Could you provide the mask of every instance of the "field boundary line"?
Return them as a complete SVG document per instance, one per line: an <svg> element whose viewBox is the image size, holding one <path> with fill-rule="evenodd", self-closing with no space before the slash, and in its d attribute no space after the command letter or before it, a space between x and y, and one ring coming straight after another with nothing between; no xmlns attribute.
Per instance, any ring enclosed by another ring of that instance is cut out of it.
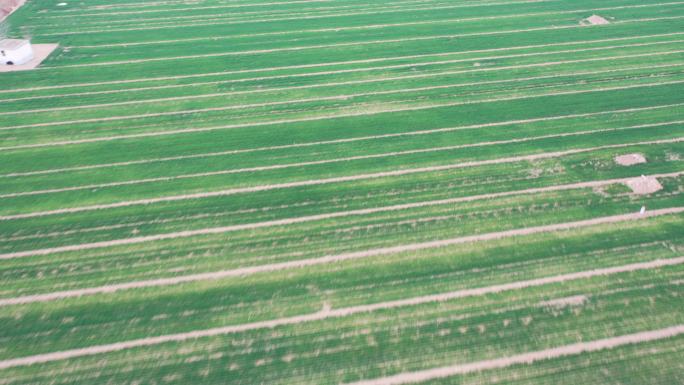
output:
<svg viewBox="0 0 684 385"><path fill-rule="evenodd" d="M222 234L244 230L252 230L269 227L282 226L322 220L404 210L449 204L460 203L514 196L519 195L525 195L594 187L601 187L618 183L625 183L635 177L612 179L535 188L523 190L501 192L454 198L363 209L322 214L252 223L233 225L144 236L97 242L56 247L0 254L0 260L4 260L48 255L65 252L80 251L120 246L206 235ZM669 178L684 175L684 171L672 173L652 175L653 178Z"/></svg>
<svg viewBox="0 0 684 385"><path fill-rule="evenodd" d="M336 309L324 309L318 312L297 316L193 331L183 333L171 334L75 349L41 354L4 360L0 361L0 370L11 368L64 360L142 347L153 346L169 342L177 342L263 329L270 329L278 327L345 317L396 308L442 302L464 298L481 296L570 281L659 268L678 265L684 263L684 257L661 259L645 262L572 273L471 289L466 289L438 294L365 305L361 305ZM678 333L684 333L684 325L677 327Z"/></svg>
<svg viewBox="0 0 684 385"><path fill-rule="evenodd" d="M63 85L34 87L19 89L0 90L0 93L27 92L54 89L81 87L88 87L105 85L137 83L156 81L174 80L248 73L269 72L284 70L314 68L330 66L371 63L387 61L393 61L429 57L441 57L445 56L478 53L553 47L559 46L576 45L645 39L684 35L683 31L670 33L589 40L521 46L463 51L455 51L429 54L409 55L335 62L330 62L252 69L181 75L142 78L117 81L111 81L67 84ZM302 76L309 75L313 76L339 73L339 71L327 71L325 72L309 73L289 75L282 75L285 77L298 75ZM246 79L244 80L277 79L283 76L272 76L268 77ZM372 70L376 68L382 69L386 67L368 67L361 70ZM238 82L243 79L233 79Z"/></svg>
<svg viewBox="0 0 684 385"><path fill-rule="evenodd" d="M641 332L585 342L581 342L537 351L518 354L506 357L452 365L412 372L408 372L390 376L349 383L351 385L396 385L409 384L495 369L502 369L517 365L528 365L541 361L612 349L624 346L667 339L684 334L684 324L661 329Z"/></svg>
<svg viewBox="0 0 684 385"><path fill-rule="evenodd" d="M282 189L313 186L399 176L428 172L446 171L455 169L478 166L500 164L553 158L595 151L645 145L677 143L684 141L684 137L672 139L638 142L608 145L529 155L458 163L438 166L433 166L345 176L321 179L316 179L268 185L260 185L248 187L241 187L215 191L168 196L94 205L24 213L12 214L0 216L0 221L24 219L52 215L73 213L152 204L158 203L226 196L238 194L260 192L278 189Z"/></svg>
<svg viewBox="0 0 684 385"><path fill-rule="evenodd" d="M0 194L0 199L40 195L85 190L137 185L149 183L167 182L185 179L198 178L245 173L279 170L294 168L355 161L411 155L470 148L522 143L539 140L595 134L665 126L683 124L684 120L645 124L623 127L619 127L544 135L513 139L490 141L448 146L425 148L374 154L361 155L349 157L279 164L232 169L228 169L206 172L175 175L95 184L73 186L50 189L26 191ZM479 166L478 161L467 161L467 167ZM492 160L483 160L480 162L488 162Z"/></svg>
<svg viewBox="0 0 684 385"><path fill-rule="evenodd" d="M430 78L468 73L493 72L517 69L547 67L569 64L648 57L665 56L682 53L684 50L653 52L630 55L622 55L607 57L548 62L480 69L455 70L433 73L369 79L314 84L295 86L258 89L171 97L84 105L68 106L0 112L0 116L66 111L156 103L213 98L224 96L245 95L274 92L311 89L407 80ZM372 95L385 95L381 92L396 93L474 86L480 85L510 83L544 79L552 79L560 77L590 75L650 69L656 69L683 66L682 62L647 66L638 66L590 71L558 73L551 75L451 84L427 87L381 91ZM606 47L527 54L480 58L476 59L462 59L402 66L417 66L449 64L461 62L509 58L552 55L560 53L571 53L632 47L651 46L684 42L684 40L658 42ZM291 101L281 101L276 105L286 105L290 103L299 103L298 99ZM232 105L235 109L246 108L242 105ZM357 97L353 94L346 97ZM2 100L6 102L13 100Z"/></svg>
<svg viewBox="0 0 684 385"><path fill-rule="evenodd" d="M164 136L229 129L316 121L349 117L368 116L390 113L425 110L439 108L509 101L582 94L643 88L657 87L670 85L683 84L683 80L652 83L644 83L631 85L555 92L546 94L541 94L495 98L467 101L450 102L382 110L369 112L357 112L345 114L332 114L313 117L242 123L220 126L182 129L103 137L53 142L28 144L4 147L0 147L0 151L59 146L107 141L127 139ZM74 124L136 119L142 118L174 115L192 113L221 111L221 109L204 109L199 110L175 111L171 113L161 113L132 116L126 116L46 123L7 127L0 127L0 131L5 130L65 125ZM344 96L336 96L330 100L344 99Z"/></svg>

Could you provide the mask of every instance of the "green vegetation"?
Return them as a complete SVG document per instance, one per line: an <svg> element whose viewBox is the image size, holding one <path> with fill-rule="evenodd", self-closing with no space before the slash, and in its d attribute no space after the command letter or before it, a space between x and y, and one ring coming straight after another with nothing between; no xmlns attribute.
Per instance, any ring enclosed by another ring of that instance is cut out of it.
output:
<svg viewBox="0 0 684 385"><path fill-rule="evenodd" d="M60 43L60 47L38 69L0 74L0 384L339 384L445 367L458 367L641 333L684 328L684 162L684 3L625 0L460 0L324 1L314 0L86 1L30 0L11 17L10 37L31 36L33 43ZM423 379L430 384L668 384L682 383L683 331L599 349ZM663 189L639 195L629 183L656 179ZM616 155L641 154L647 162L627 166L616 163ZM593 14L607 18L609 25L581 25Z"/></svg>

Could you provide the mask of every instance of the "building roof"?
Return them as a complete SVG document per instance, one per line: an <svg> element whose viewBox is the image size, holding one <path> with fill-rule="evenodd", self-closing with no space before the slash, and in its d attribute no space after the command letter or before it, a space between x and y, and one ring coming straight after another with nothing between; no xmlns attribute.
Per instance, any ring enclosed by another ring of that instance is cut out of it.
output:
<svg viewBox="0 0 684 385"><path fill-rule="evenodd" d="M0 49L9 50L13 50L18 49L25 45L29 43L29 41L28 40L16 39L2 39L4 40L0 40Z"/></svg>

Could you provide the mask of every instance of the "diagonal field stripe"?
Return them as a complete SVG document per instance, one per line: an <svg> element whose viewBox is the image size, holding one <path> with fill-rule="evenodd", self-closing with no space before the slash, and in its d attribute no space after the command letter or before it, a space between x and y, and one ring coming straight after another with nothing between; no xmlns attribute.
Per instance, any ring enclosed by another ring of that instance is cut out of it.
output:
<svg viewBox="0 0 684 385"><path fill-rule="evenodd" d="M270 329L278 327L345 317L382 310L440 302L463 298L480 296L570 281L637 271L655 269L671 266L675 266L684 263L684 257L663 259L614 267L585 271L554 276L472 289L468 289L438 294L393 301L335 309L325 309L321 311L304 315L250 323L159 336L108 344L10 359L0 361L0 370L11 368L65 360L143 347L159 345L170 342L180 342L184 341L262 329ZM676 328L677 334L684 333L684 326ZM673 335L671 331L666 336Z"/></svg>
<svg viewBox="0 0 684 385"><path fill-rule="evenodd" d="M86 170L163 162L221 156L257 152L297 148L303 148L315 146L348 143L400 137L426 135L464 130L498 127L569 119L640 112L684 106L684 102L679 104L663 105L625 109L603 111L591 113L575 114L497 122L472 125L440 128L416 131L401 132L330 140L253 148L231 150L215 152L146 159L111 163L79 166L4 174L0 174L0 178L21 177L75 171L82 171Z"/></svg>
<svg viewBox="0 0 684 385"><path fill-rule="evenodd" d="M522 143L539 140L587 135L647 128L653 128L680 124L684 124L684 120L679 120L659 123L645 124L632 126L553 134L515 139L494 141L480 142L469 144L427 148L357 156L321 160L270 165L187 174L113 182L65 187L50 189L25 191L0 194L0 199L4 199L25 196L32 196L95 189L137 185L150 183L169 182L178 180L236 174L278 170L293 168L366 160L447 151L470 148ZM468 166L476 166L480 165L474 161Z"/></svg>
<svg viewBox="0 0 684 385"><path fill-rule="evenodd" d="M334 255L262 265L174 277L122 283L89 288L62 291L11 298L0 299L0 307L6 306L49 301L128 290L153 287L161 287L196 282L248 276L257 274L304 268L308 267L408 252L413 252L462 244L487 241L552 232L564 231L592 226L638 220L667 215L679 214L684 212L684 206L671 208L648 211L643 214L634 213L588 219L580 221L554 224L460 237L449 239L402 245Z"/></svg>
<svg viewBox="0 0 684 385"><path fill-rule="evenodd" d="M0 90L0 94L4 93L23 92L80 87L86 87L117 84L115 85L134 83L157 81L175 80L215 76L265 72L285 70L316 68L330 66L373 63L430 57L440 57L459 54L465 54L541 48L623 41L661 37L682 36L684 32L673 32L670 33L590 40L520 46L462 51L456 51L440 53L412 55L346 61L317 63L287 66L214 72L206 73L170 76L152 77L114 81L108 81L85 83L79 83L60 85ZM344 73L351 71L369 71L375 69L394 68L396 67L369 67L360 69L332 71L287 75L231 80L236 82L241 81L272 80L293 77L326 75ZM209 82L206 84L213 84L216 82Z"/></svg>
<svg viewBox="0 0 684 385"><path fill-rule="evenodd" d="M493 72L529 68L548 67L560 65L648 57L675 55L684 52L684 50L653 52L639 54L549 62L491 68L447 71L432 73L381 78L345 81L285 87L267 88L258 89L161 98L83 105L56 107L0 112L0 116L76 110L133 105L212 98L229 96L312 89L331 87L389 82L430 78L469 73ZM551 75L464 83L448 84L436 86L383 91L387 93L396 93L442 89L480 85L509 83L574 76L604 74L637 70L667 68L682 66L682 62L649 66L621 67L604 70L558 73ZM684 42L684 40L671 40L659 42L632 44L617 46L527 54L451 60L436 62L402 65L389 67L416 67L439 64L449 64L482 60L492 60L497 59L553 55L561 53L572 53L592 51L606 51L611 49L649 46ZM283 105L300 102L297 100L290 101L279 101L268 105ZM243 104L225 108L246 108ZM360 95L352 94L343 97L355 97ZM373 95L384 95L377 92ZM85 92L82 96L90 95ZM7 102L13 100L3 100Z"/></svg>
<svg viewBox="0 0 684 385"><path fill-rule="evenodd" d="M349 383L351 385L395 385L410 384L495 369L502 369L517 365L529 365L533 363L552 359L617 348L623 346L655 341L671 338L684 334L684 325L677 325L672 327L607 338L594 341L584 342L499 358L436 368L421 371L411 372L380 378Z"/></svg>
<svg viewBox="0 0 684 385"><path fill-rule="evenodd" d="M265 54L277 52L291 52L322 49L385 44L415 42L444 39L453 39L466 37L481 36L504 35L538 31L572 29L579 28L588 28L585 26L577 25L573 25L531 28L502 31L492 31L486 32L428 36L420 37L369 41L365 42L345 43L279 48L251 50L247 51L228 52L168 57L163 57L143 59L134 59L118 61L89 63L85 64L75 64L55 66L48 66L35 68L34 70L42 70L105 66L135 64L151 62L179 60L193 60L205 58L232 56ZM648 22L657 21L676 20L684 18L684 16L669 16L665 17L637 19L612 23L618 25L622 24Z"/></svg>
<svg viewBox="0 0 684 385"><path fill-rule="evenodd" d="M683 142L683 137L672 139L609 145L594 147L513 157L459 163L446 165L396 170L392 171L310 180L229 189L209 192L205 192L118 202L114 203L77 207L0 216L0 221L22 219L61 214L65 214L151 204L217 197L256 192L338 183L408 175L429 172L444 171L468 167L499 164L546 159L595 151L645 145L676 143Z"/></svg>
<svg viewBox="0 0 684 385"><path fill-rule="evenodd" d="M448 107L488 103L493 103L505 101L533 99L537 98L572 95L602 92L683 84L684 80L622 86L599 88L584 90L563 91L545 94L506 97L469 101L463 101L408 107L367 112L356 112L344 114L335 114L318 116L310 118L282 119L284 120L243 123L221 126L183 129L104 137L53 142L0 147L0 151L15 150L70 145L137 138L165 136L190 133L241 128L316 121L346 117L368 116L380 114L423 110ZM127 116L107 118L67 121L11 127L15 129L22 128L40 127L71 124L101 122L115 120L124 120L145 117L154 117L166 115L175 115L180 112L139 115L135 117ZM201 110L184 111L184 113L216 111L221 109L205 109ZM10 129L10 127L0 128L1 129Z"/></svg>
<svg viewBox="0 0 684 385"><path fill-rule="evenodd" d="M266 23L276 21L307 20L325 18L331 16L324 16L314 15L310 16L285 18L259 19L255 19L244 21L237 21L233 22L229 21L206 23L181 24L165 25L161 24L144 27L103 29L79 29L78 31L51 33L36 34L33 36L65 36L78 34L91 33L118 32L151 30L168 29L176 29L180 27L193 27L215 25L231 25L261 22ZM593 12L609 10L629 9L651 7L680 5L684 2L668 2L664 3L645 4L598 8L584 9L569 11L552 12L551 14L567 14ZM336 14L332 17L396 13L405 13L425 10L425 8L402 8L404 9L359 13ZM451 6L432 7L430 10L463 8L461 5ZM492 16L494 17L475 18L469 19L472 21L502 18L501 16ZM636 21L636 19L612 23L619 24ZM522 16L527 16L540 15L538 14L527 14ZM342 43L336 47L340 47L347 43ZM354 45L354 43L349 43L346 45ZM668 17L671 19L680 17ZM573 25L567 27L578 27ZM656 18L659 20L664 18Z"/></svg>
<svg viewBox="0 0 684 385"><path fill-rule="evenodd" d="M68 48L86 49L91 48L102 48L123 47L164 44L172 44L186 42L205 41L209 40L211 41L240 38L288 35L289 34L296 34L332 32L372 29L380 29L394 27L446 23L453 21L455 19L447 19L445 20L435 20L411 22L383 24L373 24L357 26L342 26L303 30L293 30L231 35L226 35L207 37L188 38L137 42L118 43L114 43L94 45L83 45L69 46ZM525 0L518 1L491 3L482 4L481 6L528 4L550 2L547 0Z"/></svg>

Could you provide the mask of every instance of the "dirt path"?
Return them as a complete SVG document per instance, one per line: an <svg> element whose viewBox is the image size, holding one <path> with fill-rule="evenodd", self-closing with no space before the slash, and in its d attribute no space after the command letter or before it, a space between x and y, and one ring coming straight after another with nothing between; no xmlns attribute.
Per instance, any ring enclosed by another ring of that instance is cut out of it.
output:
<svg viewBox="0 0 684 385"><path fill-rule="evenodd" d="M183 283L222 279L233 277L242 277L255 274L301 268L319 265L337 263L345 261L406 252L412 252L461 244L485 241L550 232L562 231L598 225L624 222L680 213L684 212L684 207L648 211L643 214L635 213L596 218L588 220L532 227L460 237L450 239L426 242L347 253L278 263L182 276L108 285L90 288L78 289L10 298L0 299L0 306L5 306L38 302L44 302L62 299L141 288L176 285ZM17 258L22 256L11 256L11 258ZM68 247L72 249L79 246Z"/></svg>
<svg viewBox="0 0 684 385"><path fill-rule="evenodd" d="M252 330L272 328L288 325L293 325L332 318L337 318L376 311L451 300L521 289L550 284L635 271L653 269L677 265L684 263L684 257L653 261L555 276L473 289L468 289L445 293L366 305L335 309L326 308L321 311L304 315L245 324L228 326L182 333L158 336L110 344L42 354L0 361L0 370L10 368L62 360L161 344L242 332ZM584 348L604 346L602 340L586 343ZM393 378L412 378L425 372L418 372L401 375ZM677 328L677 334L684 333L684 326ZM444 373L445 368L439 368L436 373ZM545 350L542 357L551 358ZM675 335L670 332L667 336ZM376 384L385 384L383 381ZM387 382L391 384L396 382Z"/></svg>
<svg viewBox="0 0 684 385"><path fill-rule="evenodd" d="M677 325L662 329L642 332L588 342L584 342L501 358L481 361L401 374L394 376L356 382L352 385L397 385L415 383L488 370L505 368L515 365L529 365L535 362L616 348L623 346L642 343L670 338L684 334L684 325Z"/></svg>

